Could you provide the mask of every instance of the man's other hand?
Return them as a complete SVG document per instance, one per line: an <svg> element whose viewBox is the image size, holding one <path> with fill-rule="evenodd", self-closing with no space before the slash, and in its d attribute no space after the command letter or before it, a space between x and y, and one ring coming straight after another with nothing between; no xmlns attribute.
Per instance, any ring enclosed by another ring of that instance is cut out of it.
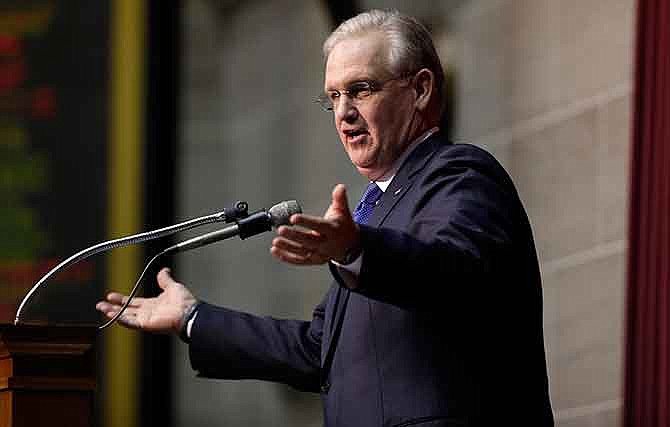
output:
<svg viewBox="0 0 670 427"><path fill-rule="evenodd" d="M357 248L360 243L360 231L358 226L354 221L348 206L345 185L339 184L333 189L331 204L322 218L303 214L293 214L290 219L291 224L299 226L295 227L280 226L277 231L278 236L273 239L271 251L272 255L285 262L297 265L316 265L325 263L331 260L342 261L349 252Z"/></svg>
<svg viewBox="0 0 670 427"><path fill-rule="evenodd" d="M149 298L143 298L139 297L133 298L129 306L119 318L118 322L124 326L133 329L139 329L152 332L180 334L184 313L197 301L187 288L173 279L168 268L163 268L157 275L157 280L162 292L157 297ZM96 309L111 318L118 312L126 301L128 297L119 293L113 292L107 295L106 301L101 301L96 305Z"/></svg>

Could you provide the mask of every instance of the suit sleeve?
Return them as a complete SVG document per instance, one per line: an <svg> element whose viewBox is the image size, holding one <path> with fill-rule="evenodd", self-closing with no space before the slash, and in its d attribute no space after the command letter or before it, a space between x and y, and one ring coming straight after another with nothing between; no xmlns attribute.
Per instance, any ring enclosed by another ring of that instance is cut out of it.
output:
<svg viewBox="0 0 670 427"><path fill-rule="evenodd" d="M199 307L192 331L189 352L192 367L200 376L223 379L258 379L285 383L299 390L318 392L320 381L320 363L321 341L326 298L315 308L312 321L286 320L258 316L208 304L203 304Z"/></svg>
<svg viewBox="0 0 670 427"><path fill-rule="evenodd" d="M501 167L493 159L456 148L457 153L437 155L412 185L402 207L396 206L406 219L403 227L396 226L400 221L391 219L388 226L377 228L361 225L361 239L363 250L363 260L356 291L372 298L402 306L423 306L436 303L455 302L470 297L474 289L481 289L481 284L491 282L491 275L500 270L500 266L510 262L509 258L514 251L515 229L521 206L511 181Z"/></svg>

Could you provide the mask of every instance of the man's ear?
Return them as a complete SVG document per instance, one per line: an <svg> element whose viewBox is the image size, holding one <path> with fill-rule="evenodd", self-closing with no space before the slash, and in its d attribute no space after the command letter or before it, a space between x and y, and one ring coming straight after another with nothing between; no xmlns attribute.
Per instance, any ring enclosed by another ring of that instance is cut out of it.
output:
<svg viewBox="0 0 670 427"><path fill-rule="evenodd" d="M434 95L434 86L435 76L429 69L423 68L416 73L414 77L414 87L416 94L415 106L421 111L425 111L428 106L431 99Z"/></svg>

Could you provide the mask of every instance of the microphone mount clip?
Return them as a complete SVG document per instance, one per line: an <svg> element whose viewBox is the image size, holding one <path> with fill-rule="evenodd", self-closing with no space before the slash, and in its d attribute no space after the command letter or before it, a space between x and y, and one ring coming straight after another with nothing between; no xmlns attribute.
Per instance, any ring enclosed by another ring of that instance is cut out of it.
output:
<svg viewBox="0 0 670 427"><path fill-rule="evenodd" d="M248 218L248 203L245 201L237 201L229 208L224 208L221 214L227 223L232 222L236 222L241 219Z"/></svg>

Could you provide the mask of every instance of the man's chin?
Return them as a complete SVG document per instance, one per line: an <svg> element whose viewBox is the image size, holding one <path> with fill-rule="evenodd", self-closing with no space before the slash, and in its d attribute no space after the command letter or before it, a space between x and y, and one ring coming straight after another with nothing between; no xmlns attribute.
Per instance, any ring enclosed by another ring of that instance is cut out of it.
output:
<svg viewBox="0 0 670 427"><path fill-rule="evenodd" d="M378 173L379 169L374 159L372 159L369 152L363 146L359 146L352 149L351 148L347 150L347 153L351 162L361 175L368 177L375 176L375 173Z"/></svg>
<svg viewBox="0 0 670 427"><path fill-rule="evenodd" d="M371 181L375 180L379 177L380 173L379 169L375 167L363 166L354 163L354 165L359 173L367 178Z"/></svg>

